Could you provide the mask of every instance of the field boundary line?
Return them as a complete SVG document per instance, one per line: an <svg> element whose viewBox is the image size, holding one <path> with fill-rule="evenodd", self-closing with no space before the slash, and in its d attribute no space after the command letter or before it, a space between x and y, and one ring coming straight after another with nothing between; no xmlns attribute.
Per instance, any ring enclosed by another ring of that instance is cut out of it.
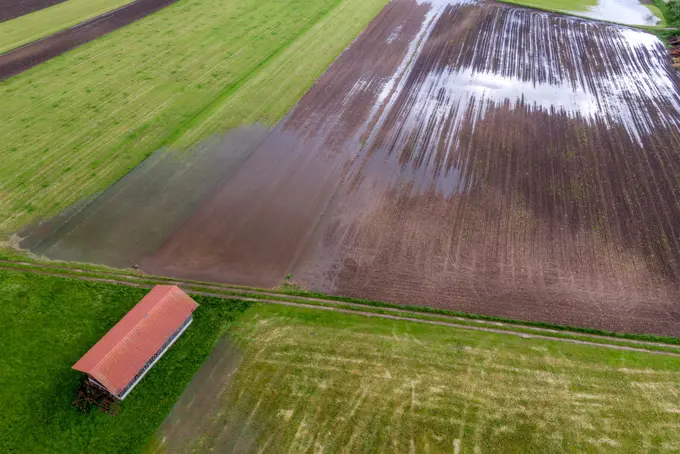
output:
<svg viewBox="0 0 680 454"><path fill-rule="evenodd" d="M171 284L180 286L191 294L228 299L236 299L245 301L331 311L373 317L413 322L500 334L506 334L524 338L530 338L609 348L627 351L642 352L680 357L680 351L676 352L623 345L621 343L633 344L650 347L673 348L680 350L680 346L671 344L602 336L576 332L552 330L521 325L506 324L478 319L450 316L385 307L378 307L313 297L305 297L280 293L215 286L210 292L210 287L173 280L162 279L151 277L147 278L134 276L87 276L70 272L54 272L55 268L36 266L29 263L0 260L0 270L14 271L23 273L75 279L84 281L106 283L141 288L150 288L159 284ZM598 342L549 334L562 334L604 341ZM408 315L424 315L433 318L442 318L446 320L433 320L413 317ZM370 308L404 315L387 314L366 310ZM491 324L499 327L475 326L468 323ZM26 268L14 267L10 264L24 264L30 266ZM529 329L536 332L521 331L517 328ZM357 308L357 310L344 308L341 306ZM292 301L291 298L309 302ZM221 287L225 292L219 293Z"/></svg>
<svg viewBox="0 0 680 454"><path fill-rule="evenodd" d="M102 268L90 269L61 266L57 264L0 259L0 269L4 264L12 268L16 265L52 271L57 275L77 278L83 276L102 278L108 281L130 281L139 283L170 284L192 289L192 291L218 291L231 296L246 296L257 297L261 296L292 300L302 300L312 303L328 304L350 306L360 309L368 309L388 311L398 313L448 319L454 322L484 324L512 331L527 330L555 337L573 336L613 343L625 343L665 348L680 348L680 343L658 341L612 335L585 332L566 326L562 329L534 325L530 322L519 320L505 321L474 314L455 314L432 311L427 307L396 307L390 303L374 304L370 301L363 302L340 296L312 294L300 291L292 292L284 290L270 289L180 279L172 277L137 274L131 274L125 270L114 268ZM67 265L78 265L70 262L62 262Z"/></svg>
<svg viewBox="0 0 680 454"><path fill-rule="evenodd" d="M421 312L416 309L395 307L391 305L380 306L371 304L344 300L333 296L323 297L270 289L178 279L173 277L163 276L129 274L122 270L113 268L109 271L104 269L90 270L79 268L67 268L56 265L0 259L0 269L9 264L9 268L21 271L25 269L16 269L12 265L48 270L49 275L77 278L95 278L107 282L123 284L127 282L155 285L161 284L176 285L195 292L206 291L219 291L222 295L250 297L257 298L261 296L289 300L302 300L312 303L328 304L354 307L360 309L370 309L387 311L404 314L443 318L461 324L465 322L490 325L510 331L528 330L556 337L570 336L583 337L610 343L618 343L622 342L653 347L672 348L680 349L680 344L668 342L661 342L583 332L577 330L563 329L554 329L532 325L521 320L511 323L478 317L473 314L467 314L463 316L429 311L425 306Z"/></svg>

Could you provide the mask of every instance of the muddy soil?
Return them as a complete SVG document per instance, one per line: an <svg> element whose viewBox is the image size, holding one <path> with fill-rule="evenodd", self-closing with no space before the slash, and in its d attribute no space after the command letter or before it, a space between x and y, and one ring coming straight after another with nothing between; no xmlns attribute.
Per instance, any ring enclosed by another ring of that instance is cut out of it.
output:
<svg viewBox="0 0 680 454"><path fill-rule="evenodd" d="M9 20L55 5L66 0L0 0L0 22Z"/></svg>
<svg viewBox="0 0 680 454"><path fill-rule="evenodd" d="M633 29L503 5L393 0L333 65L236 174L144 265L147 272L260 286L276 286L287 274L313 290L407 304L428 305L471 312L615 330L677 335L680 324L680 82L661 43L652 36Z"/></svg>
<svg viewBox="0 0 680 454"><path fill-rule="evenodd" d="M0 80L6 79L90 41L120 28L172 4L176 0L138 0L120 8L89 20L68 29L0 55Z"/></svg>

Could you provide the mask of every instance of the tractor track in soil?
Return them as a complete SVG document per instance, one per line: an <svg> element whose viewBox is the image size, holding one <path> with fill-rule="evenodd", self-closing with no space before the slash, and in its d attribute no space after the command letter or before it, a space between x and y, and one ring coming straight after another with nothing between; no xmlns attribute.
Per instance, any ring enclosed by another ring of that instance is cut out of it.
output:
<svg viewBox="0 0 680 454"><path fill-rule="evenodd" d="M607 342L622 342L650 347L672 348L676 345L656 342L626 339L568 331L560 331L543 328L529 327L533 331L546 334L534 334L516 330L518 326L505 323L436 314L436 317L451 320L446 321L419 319L412 316L425 314L407 310L388 308L390 312L404 315L392 315L367 311L367 306L335 300L276 293L260 289L241 288L218 284L187 282L159 277L126 275L119 278L87 276L76 273L96 273L91 270L72 269L68 270L56 266L38 265L34 263L0 260L0 270L28 273L53 277L58 277L141 288L151 288L155 285L178 285L190 294L227 299L237 299L245 301L321 310L394 320L398 320L499 334L513 335L521 338L547 340L607 348L624 351L638 352L680 357L680 353L612 344ZM551 336L550 334L570 335L591 338L600 342ZM498 328L485 327L459 323L474 321L498 326ZM194 287L215 288L215 292L193 289ZM309 302L309 304L299 302L285 301L286 297ZM353 306L356 310L333 306ZM262 295L262 298L254 297L254 294ZM219 293L219 289L230 294ZM31 268L17 268L18 265ZM322 307L317 303L327 304Z"/></svg>
<svg viewBox="0 0 680 454"><path fill-rule="evenodd" d="M83 22L72 27L0 55L0 81L16 75L50 59L106 34L116 30L174 3L177 0L137 0L119 8Z"/></svg>

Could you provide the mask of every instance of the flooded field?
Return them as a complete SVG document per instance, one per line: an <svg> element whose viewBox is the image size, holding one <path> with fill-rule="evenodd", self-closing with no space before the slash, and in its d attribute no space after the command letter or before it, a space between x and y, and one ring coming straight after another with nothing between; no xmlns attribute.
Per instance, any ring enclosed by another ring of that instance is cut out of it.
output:
<svg viewBox="0 0 680 454"><path fill-rule="evenodd" d="M680 90L661 44L653 36L627 28L498 5L427 3L396 0L383 11L232 178L145 265L150 272L255 285L277 285L287 273L307 287L338 294L410 304L424 304L479 313L621 330L675 334L680 325L678 284L680 280Z"/></svg>
<svg viewBox="0 0 680 454"><path fill-rule="evenodd" d="M235 129L221 138L215 138L183 152L163 150L158 151L98 197L84 201L51 220L29 227L18 235L23 238L20 246L38 254L60 260L99 263L115 267L133 267L161 247L166 239L199 209L209 195L241 165L266 136L269 129L259 124Z"/></svg>
<svg viewBox="0 0 680 454"><path fill-rule="evenodd" d="M479 313L616 330L676 335L680 326L680 84L661 43L651 35L624 27L503 5L399 0L392 1L250 156L166 242L140 264L149 273L260 286L278 286L287 274L308 288L336 294Z"/></svg>

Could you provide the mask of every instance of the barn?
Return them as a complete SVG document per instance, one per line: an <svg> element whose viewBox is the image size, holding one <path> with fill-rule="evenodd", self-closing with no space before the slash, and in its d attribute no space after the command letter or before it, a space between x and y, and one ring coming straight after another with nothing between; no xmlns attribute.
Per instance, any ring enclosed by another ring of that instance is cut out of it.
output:
<svg viewBox="0 0 680 454"><path fill-rule="evenodd" d="M99 390L115 401L123 401L144 376L182 334L193 321L193 313L199 305L178 287L170 285L157 285L94 345L72 368L86 374L85 387Z"/></svg>

